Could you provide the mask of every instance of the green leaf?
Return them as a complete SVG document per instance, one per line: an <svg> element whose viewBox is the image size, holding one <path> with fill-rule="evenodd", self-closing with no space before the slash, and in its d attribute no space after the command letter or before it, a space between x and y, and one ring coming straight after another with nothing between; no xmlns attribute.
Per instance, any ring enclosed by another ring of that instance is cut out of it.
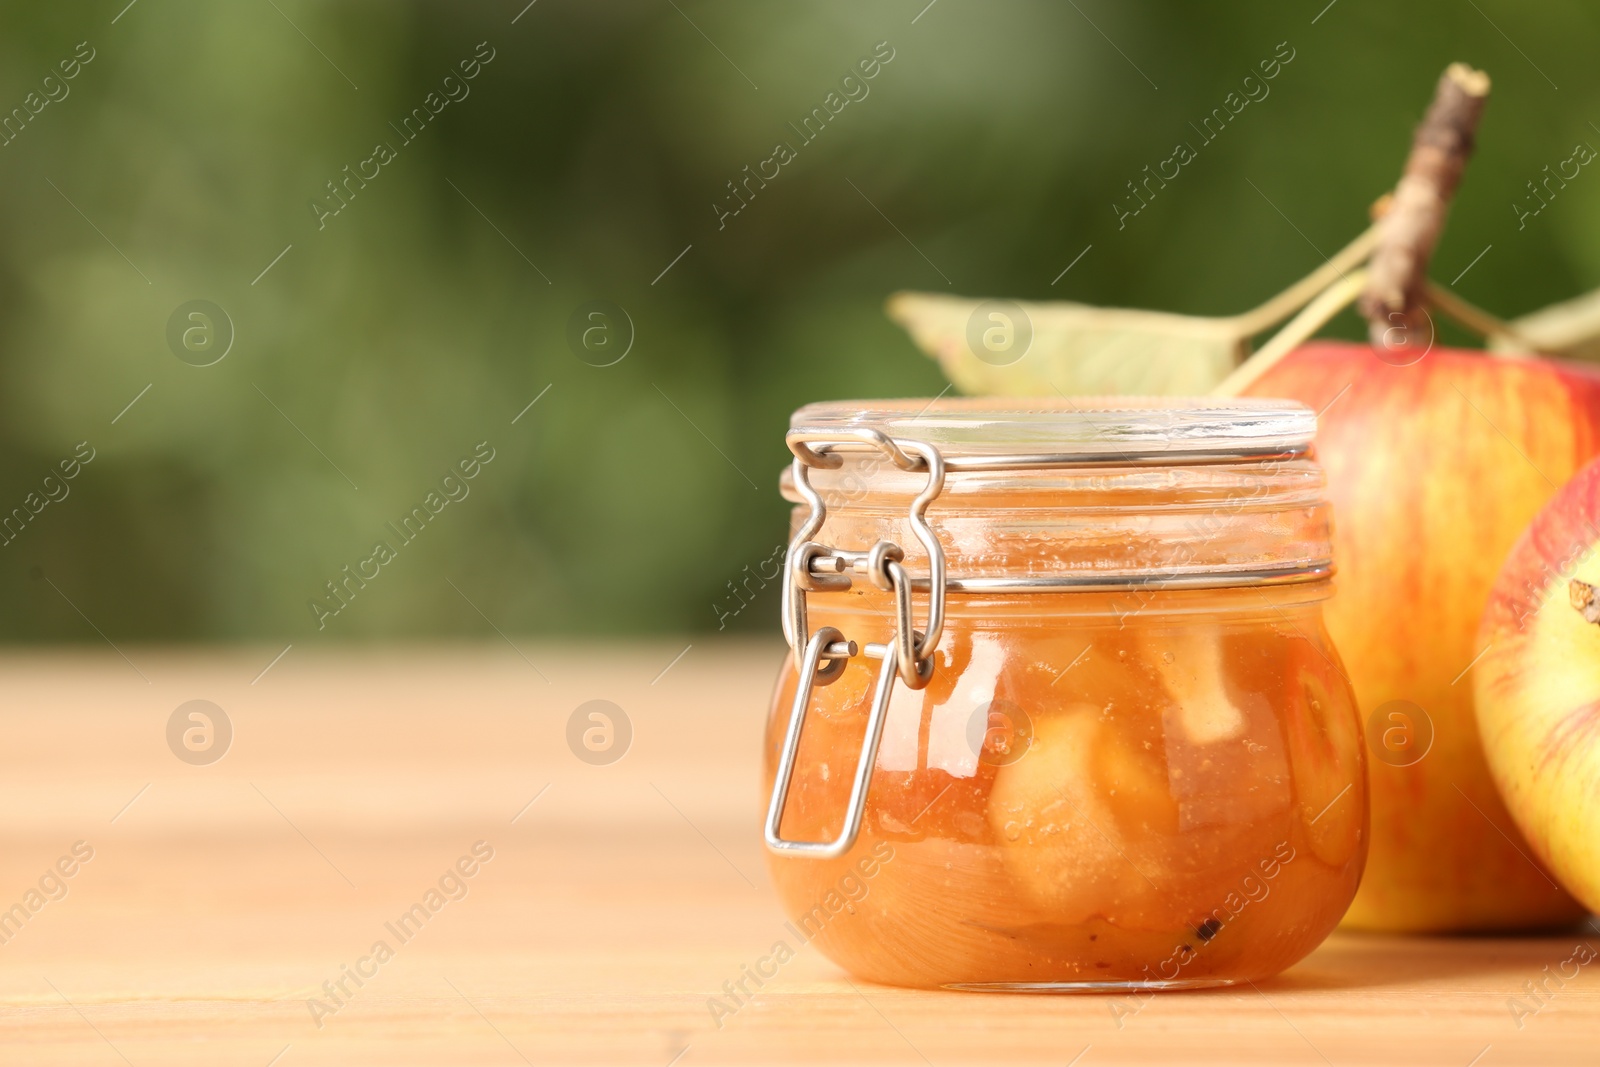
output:
<svg viewBox="0 0 1600 1067"><path fill-rule="evenodd" d="M890 297L885 310L941 368L953 384L968 395L1037 396L1060 395L1205 395L1220 385L1250 353L1252 337L1307 309L1262 351L1274 358L1317 330L1356 293L1349 274L1369 258L1380 234L1376 222L1312 272L1251 311L1227 317L1194 316L1155 311L1097 307L1078 303L992 301L907 291ZM986 330L998 330L999 345L986 344ZM1015 359L1005 349L1021 352ZM981 359L973 345L984 349Z"/></svg>
<svg viewBox="0 0 1600 1067"><path fill-rule="evenodd" d="M1220 383L1249 352L1249 336L1240 318L1210 318L1151 311L1103 308L1068 302L990 302L946 295L905 292L890 297L886 312L931 356L960 391L972 395L1046 396L1051 395L1203 395ZM985 330L1017 347L1030 326L1032 337L1021 357L1001 366L1010 356L990 352L984 345ZM984 352L985 359L975 353L969 335Z"/></svg>
<svg viewBox="0 0 1600 1067"><path fill-rule="evenodd" d="M1519 336L1540 352L1569 359L1600 362L1600 289L1543 308L1511 321L1510 325ZM1490 337L1488 347L1495 350L1515 350L1520 347L1512 340Z"/></svg>

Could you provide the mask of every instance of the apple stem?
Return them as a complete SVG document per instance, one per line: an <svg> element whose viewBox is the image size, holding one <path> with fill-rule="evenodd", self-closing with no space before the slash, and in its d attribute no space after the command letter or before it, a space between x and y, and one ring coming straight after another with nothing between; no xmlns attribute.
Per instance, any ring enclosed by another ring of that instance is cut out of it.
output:
<svg viewBox="0 0 1600 1067"><path fill-rule="evenodd" d="M1569 581L1569 599L1571 606L1581 614L1586 621L1592 624L1600 624L1600 591L1594 586L1574 578Z"/></svg>
<svg viewBox="0 0 1600 1067"><path fill-rule="evenodd" d="M1392 347L1385 338L1398 328L1407 336L1428 336L1422 306L1426 293L1426 271L1463 170L1474 146L1474 135L1491 85L1488 75L1463 63L1452 63L1440 78L1433 101L1417 129L1404 171L1395 191L1393 205L1382 220L1380 234L1359 308L1368 320L1371 340L1376 347Z"/></svg>

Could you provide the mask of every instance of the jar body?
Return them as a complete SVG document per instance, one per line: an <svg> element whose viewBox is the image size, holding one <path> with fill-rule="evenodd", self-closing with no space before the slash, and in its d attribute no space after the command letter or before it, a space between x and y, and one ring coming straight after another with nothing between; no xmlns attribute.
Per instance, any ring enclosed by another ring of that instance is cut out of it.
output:
<svg viewBox="0 0 1600 1067"><path fill-rule="evenodd" d="M1335 926L1356 891L1368 844L1364 746L1353 694L1321 622L1322 582L1275 588L951 597L931 681L921 691L895 684L857 843L837 860L771 854L769 866L795 934L859 977L902 986L990 988L1147 988L1221 985L1273 975L1310 952ZM858 655L835 681L813 691L782 823L785 839L830 840L842 825L879 663ZM888 640L894 612L883 594L869 590L811 597L812 626L833 626L860 642ZM779 678L765 741L765 785L769 794L797 683L792 659Z"/></svg>

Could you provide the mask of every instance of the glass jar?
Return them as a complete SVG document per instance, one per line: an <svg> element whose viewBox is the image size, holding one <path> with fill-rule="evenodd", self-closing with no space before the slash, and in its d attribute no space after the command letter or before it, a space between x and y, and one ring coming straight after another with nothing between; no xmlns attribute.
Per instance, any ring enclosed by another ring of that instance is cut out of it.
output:
<svg viewBox="0 0 1600 1067"><path fill-rule="evenodd" d="M1271 976L1309 953L1338 922L1355 892L1368 848L1364 754L1354 695L1320 617L1332 573L1324 476L1311 455L1316 415L1292 402L1116 399L1051 402L971 399L823 403L802 408L793 419L784 495L798 504L783 582L785 632L792 648L777 686L765 743L769 865L795 934L861 978L903 986L1023 990L1176 988L1222 985Z"/></svg>

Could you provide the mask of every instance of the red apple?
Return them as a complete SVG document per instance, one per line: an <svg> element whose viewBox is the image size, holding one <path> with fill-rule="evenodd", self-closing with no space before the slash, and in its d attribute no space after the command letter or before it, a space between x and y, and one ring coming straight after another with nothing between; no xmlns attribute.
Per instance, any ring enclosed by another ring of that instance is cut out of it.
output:
<svg viewBox="0 0 1600 1067"><path fill-rule="evenodd" d="M1489 648L1473 672L1477 718L1490 770L1511 814L1537 857L1591 910L1600 910L1600 627L1596 588L1600 577L1600 463L1585 466L1537 516L1507 558L1485 612L1479 638Z"/></svg>
<svg viewBox="0 0 1600 1067"><path fill-rule="evenodd" d="M1253 395L1297 398L1321 412L1317 445L1335 515L1336 594L1327 607L1327 621L1359 700L1369 740L1380 739L1369 760L1373 829L1366 874L1345 923L1371 929L1423 931L1525 928L1564 922L1583 912L1532 860L1496 791L1479 741L1466 671L1482 648L1476 630L1497 571L1517 536L1558 487L1600 450L1600 374L1577 365L1435 348L1412 364L1364 345L1319 342L1293 353L1247 389Z"/></svg>

